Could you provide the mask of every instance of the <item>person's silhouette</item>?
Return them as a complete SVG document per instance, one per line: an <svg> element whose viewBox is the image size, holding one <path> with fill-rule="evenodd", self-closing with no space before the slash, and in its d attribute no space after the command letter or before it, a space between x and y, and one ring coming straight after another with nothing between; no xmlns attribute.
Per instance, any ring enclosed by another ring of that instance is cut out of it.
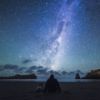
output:
<svg viewBox="0 0 100 100"><path fill-rule="evenodd" d="M47 93L51 93L60 92L61 90L59 83L57 80L57 79L54 78L54 75L51 75L47 81L45 85L45 87L44 91Z"/></svg>

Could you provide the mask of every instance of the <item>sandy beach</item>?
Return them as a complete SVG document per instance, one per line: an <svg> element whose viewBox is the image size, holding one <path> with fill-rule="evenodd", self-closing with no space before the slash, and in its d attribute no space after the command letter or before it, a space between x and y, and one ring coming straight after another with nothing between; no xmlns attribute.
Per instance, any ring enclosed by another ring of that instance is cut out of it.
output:
<svg viewBox="0 0 100 100"><path fill-rule="evenodd" d="M60 83L61 89L62 87L62 92L60 93L51 94L37 93L34 92L36 88L40 83L41 82L15 82L17 81L13 82L7 81L6 82L0 81L0 100L100 100L100 82L68 82Z"/></svg>

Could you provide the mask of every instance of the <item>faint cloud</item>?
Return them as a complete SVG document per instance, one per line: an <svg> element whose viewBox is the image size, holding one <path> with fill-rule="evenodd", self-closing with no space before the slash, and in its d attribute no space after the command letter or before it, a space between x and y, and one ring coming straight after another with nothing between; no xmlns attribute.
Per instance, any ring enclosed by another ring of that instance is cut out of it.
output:
<svg viewBox="0 0 100 100"><path fill-rule="evenodd" d="M5 64L7 65L0 65L0 71L7 70L16 70L20 67L19 66L10 64Z"/></svg>
<svg viewBox="0 0 100 100"><path fill-rule="evenodd" d="M23 64L31 63L33 61L30 59L26 59L22 61L22 65Z"/></svg>

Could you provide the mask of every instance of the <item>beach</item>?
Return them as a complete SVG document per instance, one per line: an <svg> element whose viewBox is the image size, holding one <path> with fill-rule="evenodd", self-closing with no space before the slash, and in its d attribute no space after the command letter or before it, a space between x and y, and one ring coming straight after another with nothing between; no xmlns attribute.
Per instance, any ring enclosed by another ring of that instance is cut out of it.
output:
<svg viewBox="0 0 100 100"><path fill-rule="evenodd" d="M34 92L37 86L41 83L39 82L31 82L25 81L27 82L11 81L0 81L0 100L100 100L99 97L100 99L100 84L99 80L98 82L93 81L91 82L61 82L60 85L62 89L62 92L60 93L49 94L48 92L48 94L42 93L38 93ZM43 84L45 84L44 82L40 82Z"/></svg>

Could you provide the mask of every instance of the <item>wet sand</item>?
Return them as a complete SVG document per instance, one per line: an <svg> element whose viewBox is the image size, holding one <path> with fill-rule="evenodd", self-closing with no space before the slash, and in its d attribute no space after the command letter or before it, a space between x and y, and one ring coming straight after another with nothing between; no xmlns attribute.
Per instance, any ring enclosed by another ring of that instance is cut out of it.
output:
<svg viewBox="0 0 100 100"><path fill-rule="evenodd" d="M100 82L68 82L60 83L61 89L62 87L62 92L60 93L51 94L37 93L34 92L39 83L39 82L11 82L5 81L7 82L0 81L0 100L100 100Z"/></svg>

